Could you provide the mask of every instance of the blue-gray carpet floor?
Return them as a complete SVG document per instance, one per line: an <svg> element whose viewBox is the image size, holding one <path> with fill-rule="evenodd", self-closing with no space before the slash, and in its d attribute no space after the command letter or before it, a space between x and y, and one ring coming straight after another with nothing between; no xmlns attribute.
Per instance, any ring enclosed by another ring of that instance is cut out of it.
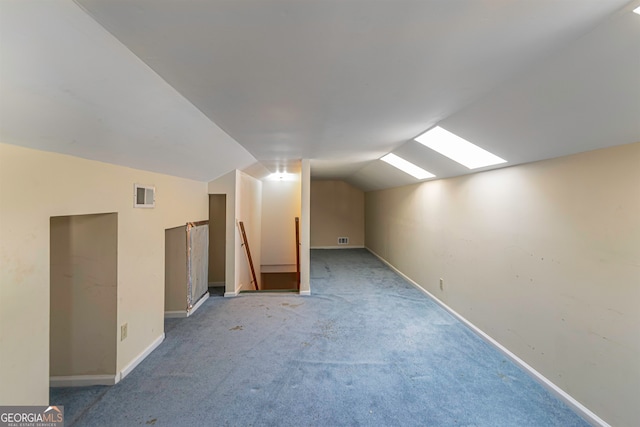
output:
<svg viewBox="0 0 640 427"><path fill-rule="evenodd" d="M311 256L311 276L312 296L303 297L293 294L255 294L233 298L212 297L192 317L165 321L166 340L130 374L114 387L52 388L50 404L65 405L66 426L496 426L585 426L589 425L496 350L365 250L314 250Z"/></svg>

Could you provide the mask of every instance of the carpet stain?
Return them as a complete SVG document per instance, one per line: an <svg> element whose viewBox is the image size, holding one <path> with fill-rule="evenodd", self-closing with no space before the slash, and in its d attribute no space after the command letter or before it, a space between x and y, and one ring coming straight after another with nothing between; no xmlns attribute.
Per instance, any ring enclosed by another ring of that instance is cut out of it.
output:
<svg viewBox="0 0 640 427"><path fill-rule="evenodd" d="M334 325L333 321L329 321L319 326L321 330L321 335L325 338L329 339L333 338L334 334Z"/></svg>
<svg viewBox="0 0 640 427"><path fill-rule="evenodd" d="M239 330L243 330L243 326L239 325L234 327L228 330L232 331Z"/></svg>
<svg viewBox="0 0 640 427"><path fill-rule="evenodd" d="M147 421L146 424L149 425L153 425L157 422L157 418L153 418L153 419Z"/></svg>
<svg viewBox="0 0 640 427"><path fill-rule="evenodd" d="M295 308L304 304L305 303L296 304L292 304L285 302L280 305L285 306L287 306L291 308Z"/></svg>
<svg viewBox="0 0 640 427"><path fill-rule="evenodd" d="M503 373L498 371L498 375L500 379L504 382L511 382L512 380L511 378Z"/></svg>

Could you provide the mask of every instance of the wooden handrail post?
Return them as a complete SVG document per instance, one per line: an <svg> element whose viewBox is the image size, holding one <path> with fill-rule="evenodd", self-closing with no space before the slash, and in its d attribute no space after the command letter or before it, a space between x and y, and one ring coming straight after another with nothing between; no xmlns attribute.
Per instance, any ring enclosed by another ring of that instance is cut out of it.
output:
<svg viewBox="0 0 640 427"><path fill-rule="evenodd" d="M250 270L252 277L252 281L254 284L255 291L259 290L258 284L255 272L251 255L248 241L245 230L244 225L242 221L238 221L238 223L243 241L243 246L244 246L250 268Z"/></svg>

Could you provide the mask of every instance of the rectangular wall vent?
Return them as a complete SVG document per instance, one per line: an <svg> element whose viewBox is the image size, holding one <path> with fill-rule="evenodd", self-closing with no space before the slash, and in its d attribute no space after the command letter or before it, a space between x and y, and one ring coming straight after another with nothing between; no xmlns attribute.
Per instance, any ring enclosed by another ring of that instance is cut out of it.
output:
<svg viewBox="0 0 640 427"><path fill-rule="evenodd" d="M341 245L348 245L349 243L349 238L347 237L338 237L338 244Z"/></svg>
<svg viewBox="0 0 640 427"><path fill-rule="evenodd" d="M134 184L134 208L155 208L155 187L151 186L146 186Z"/></svg>

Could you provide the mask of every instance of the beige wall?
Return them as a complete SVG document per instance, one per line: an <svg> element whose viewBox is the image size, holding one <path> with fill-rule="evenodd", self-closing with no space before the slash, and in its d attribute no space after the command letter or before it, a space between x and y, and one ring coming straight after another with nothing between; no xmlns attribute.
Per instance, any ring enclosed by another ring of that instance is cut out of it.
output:
<svg viewBox="0 0 640 427"><path fill-rule="evenodd" d="M209 283L218 285L225 282L225 272L226 230L226 194L212 194L209 197L209 252L208 278Z"/></svg>
<svg viewBox="0 0 640 427"><path fill-rule="evenodd" d="M238 172L236 204L236 215L237 221L242 221L244 225L249 245L252 260L258 286L260 286L261 244L261 218L262 182L242 172ZM239 244L236 247L236 290L255 290L248 260L244 247ZM236 238L240 239L241 235L239 227L235 226Z"/></svg>
<svg viewBox="0 0 640 427"><path fill-rule="evenodd" d="M118 227L117 214L100 214L52 217L50 223L50 376L105 375L113 379L116 373L117 309L117 237Z"/></svg>
<svg viewBox="0 0 640 427"><path fill-rule="evenodd" d="M301 166L301 207L300 230L300 295L308 295L311 293L310 282L310 197L311 189L310 187L311 163L310 159L302 159Z"/></svg>
<svg viewBox="0 0 640 427"><path fill-rule="evenodd" d="M295 218L301 216L301 196L300 175L289 174L289 180L273 180L267 179L262 181L262 222L269 225L262 228L262 264L272 266L283 266L292 267L295 272L296 256ZM292 271L283 269L279 271Z"/></svg>
<svg viewBox="0 0 640 427"><path fill-rule="evenodd" d="M187 266L187 256L186 225L165 230L165 291L164 308L165 312L187 312L188 279Z"/></svg>
<svg viewBox="0 0 640 427"><path fill-rule="evenodd" d="M208 184L208 190L210 194L226 194L226 247L225 254L226 258L225 275L225 295L232 296L243 290L252 290L253 286L248 262L242 242L238 221L243 221L249 244L257 280L259 285L260 277L261 247L260 241L261 237L261 197L262 187L260 181L238 170L234 170Z"/></svg>
<svg viewBox="0 0 640 427"><path fill-rule="evenodd" d="M208 183L208 194L226 195L226 215L225 238L225 295L232 295L237 292L236 285L236 249L241 241L237 231L236 220L236 182L239 171L234 170Z"/></svg>
<svg viewBox="0 0 640 427"><path fill-rule="evenodd" d="M343 181L311 181L311 194L310 198L311 214L311 247L363 247L365 242L364 205L364 192ZM349 237L349 245L338 245L338 237Z"/></svg>
<svg viewBox="0 0 640 427"><path fill-rule="evenodd" d="M50 217L57 216L114 212L118 214L118 325L128 322L128 339L118 343L117 370L122 370L163 334L164 300L164 229L207 217L206 183L199 182L62 155L0 144L0 385L0 404L47 404L49 397L49 288L50 262L49 255ZM157 186L156 209L133 209L133 187L134 183Z"/></svg>
<svg viewBox="0 0 640 427"><path fill-rule="evenodd" d="M637 403L640 386L640 144L638 143L509 168L366 194L366 246L372 250L492 337L610 424L624 426L640 425L640 407ZM439 278L444 278L444 290L439 289Z"/></svg>
<svg viewBox="0 0 640 427"><path fill-rule="evenodd" d="M226 265L225 296L232 296L243 290L253 290L246 254L241 243L241 235L236 221L244 221L257 280L260 286L261 274L260 265L264 264L262 238L264 234L263 223L271 226L269 213L263 218L264 183L240 171L235 170L209 183L208 190L210 194L227 194L226 227ZM308 199L309 191L310 164L309 160L302 160L301 182L297 185L301 192L299 198L301 222L301 293L309 293L309 241L308 237L309 223L308 217L309 207ZM292 203L291 194L284 192L288 203ZM295 207L291 204L287 208L293 211ZM275 211L271 206L267 209ZM272 193L270 188L267 192Z"/></svg>

